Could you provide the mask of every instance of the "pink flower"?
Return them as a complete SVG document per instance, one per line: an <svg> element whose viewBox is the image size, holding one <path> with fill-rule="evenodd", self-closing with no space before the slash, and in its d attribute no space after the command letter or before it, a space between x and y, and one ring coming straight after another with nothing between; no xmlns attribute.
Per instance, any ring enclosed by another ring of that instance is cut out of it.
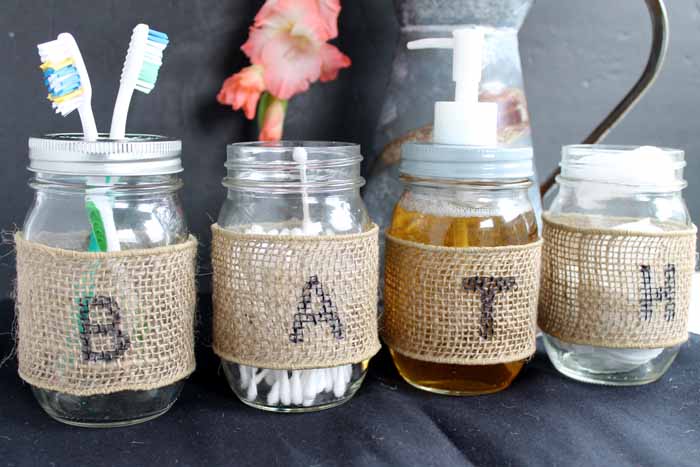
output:
<svg viewBox="0 0 700 467"><path fill-rule="evenodd" d="M268 0L257 14L248 39L242 48L253 64L262 66L264 70L264 80L267 90L277 98L288 99L297 94L306 91L312 83L320 79L324 81L335 79L340 69L349 67L351 63L350 59L327 41L337 36L337 18L341 8L339 0Z"/></svg>
<svg viewBox="0 0 700 467"><path fill-rule="evenodd" d="M337 19L341 10L340 0L315 0L302 7L309 8L317 13L320 17L323 23L325 40L329 40L338 36ZM265 21L270 20L274 20L275 16L279 14L278 9L284 10L285 5L279 5L279 0L267 0L256 16L254 27L263 26Z"/></svg>
<svg viewBox="0 0 700 467"><path fill-rule="evenodd" d="M259 136L259 140L264 141L278 141L282 138L284 122L286 111L287 101L270 96L270 102L265 113L261 131Z"/></svg>
<svg viewBox="0 0 700 467"><path fill-rule="evenodd" d="M265 91L265 85L263 77L263 67L259 65L252 65L231 76L225 80L217 96L217 100L220 104L231 105L234 110L238 110L243 109L246 117L251 120L255 117L256 109L261 93Z"/></svg>
<svg viewBox="0 0 700 467"><path fill-rule="evenodd" d="M341 68L348 68L351 64L351 60L334 46L327 44L323 44L321 51L322 61L320 80L323 82L331 81L336 79Z"/></svg>

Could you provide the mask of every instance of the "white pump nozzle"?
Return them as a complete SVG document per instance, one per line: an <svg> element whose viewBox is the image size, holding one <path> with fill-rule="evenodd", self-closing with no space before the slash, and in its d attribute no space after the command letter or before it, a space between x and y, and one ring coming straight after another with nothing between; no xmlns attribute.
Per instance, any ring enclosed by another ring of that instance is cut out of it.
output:
<svg viewBox="0 0 700 467"><path fill-rule="evenodd" d="M478 28L466 28L453 31L453 38L430 38L413 41L406 44L409 50L434 48L447 49L453 49L453 79L456 84L455 101L463 101L478 102L479 83L481 79L484 38L484 31Z"/></svg>
<svg viewBox="0 0 700 467"><path fill-rule="evenodd" d="M453 79L455 83L455 102L436 102L435 107L434 141L447 144L491 145L497 144L497 105L493 103L479 103L479 88L482 75L482 65L485 34L483 29L474 27L453 30L453 38L428 38L409 42L406 47L411 50L432 48L453 49Z"/></svg>

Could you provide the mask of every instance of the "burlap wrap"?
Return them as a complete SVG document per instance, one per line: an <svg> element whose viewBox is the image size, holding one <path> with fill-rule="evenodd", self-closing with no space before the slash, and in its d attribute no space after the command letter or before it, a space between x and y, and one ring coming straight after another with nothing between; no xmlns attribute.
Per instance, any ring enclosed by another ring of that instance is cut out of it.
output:
<svg viewBox="0 0 700 467"><path fill-rule="evenodd" d="M658 348L672 346L686 341L688 337L688 316L695 259L696 229L679 226L675 230L656 233L631 232L591 226L605 221L612 226L612 219L577 215L551 217L544 215L544 238L542 280L539 310L539 326L547 333L566 342L616 348ZM617 218L617 224L632 220ZM671 265L676 274L670 273Z"/></svg>
<svg viewBox="0 0 700 467"><path fill-rule="evenodd" d="M519 246L489 247L448 247L427 245L404 240L387 235L383 325L382 337L392 349L406 356L429 362L470 365L504 363L527 358L536 351L536 317L540 264L541 241Z"/></svg>
<svg viewBox="0 0 700 467"><path fill-rule="evenodd" d="M212 227L213 303L213 347L216 354L227 360L256 367L279 369L301 369L327 367L360 362L375 355L380 347L377 328L378 248L378 227L361 234L307 237L242 234L222 229L215 223Z"/></svg>
<svg viewBox="0 0 700 467"><path fill-rule="evenodd" d="M18 233L15 237L17 256L17 296L19 373L22 379L37 387L80 396L112 393L127 390L150 390L171 384L188 376L195 369L194 346L194 321L196 301L195 272L197 241L192 237L183 244L149 249L102 253L65 250L27 241Z"/></svg>

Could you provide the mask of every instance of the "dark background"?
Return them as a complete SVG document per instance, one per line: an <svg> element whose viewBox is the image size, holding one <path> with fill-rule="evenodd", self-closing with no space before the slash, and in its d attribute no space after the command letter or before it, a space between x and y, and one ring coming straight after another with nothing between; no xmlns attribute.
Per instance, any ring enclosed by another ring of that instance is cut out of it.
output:
<svg viewBox="0 0 700 467"><path fill-rule="evenodd" d="M0 0L0 148L3 166L0 172L0 225L7 230L22 224L33 195L27 185L27 138L31 135L80 129L77 114L60 119L50 109L40 77L35 44L55 38L61 31L72 31L77 38L90 72L94 90L93 105L99 128L107 131L124 55L134 24L142 21L170 34L171 41L155 92L148 96L137 93L132 102L128 130L180 137L184 142L185 187L182 195L191 228L206 248L209 240L208 226L217 216L225 192L221 185L226 143L255 139L258 130L241 114L218 104L214 98L224 78L248 64L239 47L246 40L248 28L262 1L236 0L73 0L69 1ZM521 52L532 123L537 166L543 176L558 164L561 144L580 142L635 81L646 60L651 34L643 0L537 0L521 32ZM345 0L340 18L340 37L334 42L354 60L351 69L342 71L338 81L316 85L290 102L285 138L348 140L361 143L370 162L377 156L371 150L399 32L391 0ZM632 114L611 134L606 142L673 146L687 149L689 187L685 193L694 219L700 216L700 184L694 183L700 171L698 130L700 59L700 2L689 0L669 0L671 40L668 62L658 82ZM14 266L12 255L0 260L0 296L7 296ZM443 66L450 67L448 53ZM209 290L205 279L202 291Z"/></svg>

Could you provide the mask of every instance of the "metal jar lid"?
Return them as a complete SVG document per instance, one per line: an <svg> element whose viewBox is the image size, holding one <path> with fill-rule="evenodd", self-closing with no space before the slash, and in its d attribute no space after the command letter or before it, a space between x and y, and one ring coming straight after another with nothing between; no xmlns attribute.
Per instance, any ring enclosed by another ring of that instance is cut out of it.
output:
<svg viewBox="0 0 700 467"><path fill-rule="evenodd" d="M450 179L463 180L502 180L523 179L532 177L534 173L533 158L533 150L530 146L514 147L502 147L451 145L432 143L422 143L412 142L403 145L401 161L399 170L401 174L422 178Z"/></svg>
<svg viewBox="0 0 700 467"><path fill-rule="evenodd" d="M43 137L30 137L28 143L30 164L29 171L60 175L107 176L135 176L164 175L178 173L183 170L181 163L182 141L156 135L129 134L122 140L110 140L106 134L100 134L98 141L85 141L82 134L67 133L63 134L50 134Z"/></svg>

